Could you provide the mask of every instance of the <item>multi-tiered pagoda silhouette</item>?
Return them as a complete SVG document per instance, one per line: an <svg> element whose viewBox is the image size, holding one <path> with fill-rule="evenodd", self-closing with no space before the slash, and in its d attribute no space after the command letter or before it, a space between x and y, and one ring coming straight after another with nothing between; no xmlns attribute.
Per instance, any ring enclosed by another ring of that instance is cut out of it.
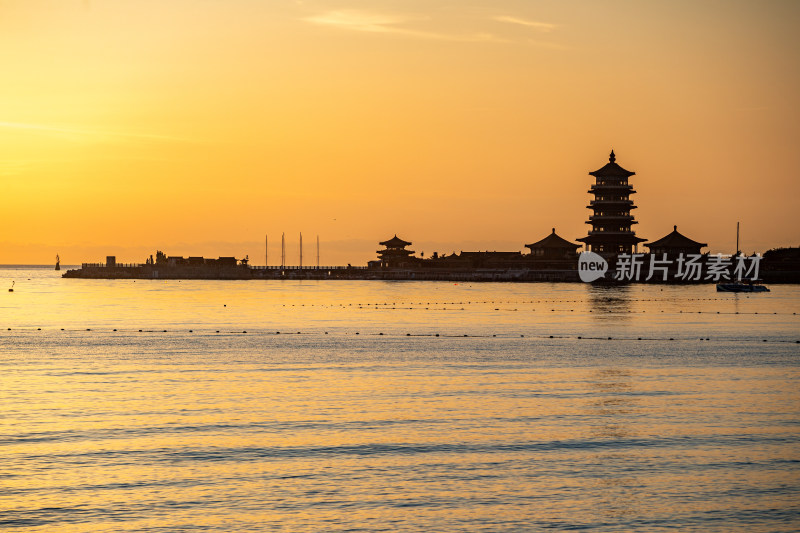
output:
<svg viewBox="0 0 800 533"><path fill-rule="evenodd" d="M637 250L638 243L648 240L637 237L631 228L636 222L630 211L636 208L629 196L636 192L628 182L628 178L636 174L623 168L615 162L616 158L612 150L607 164L600 169L589 173L597 179L588 192L595 195L587 208L594 210L587 223L593 226L586 237L575 239L586 244L587 250L611 257L621 253L631 253Z"/></svg>
<svg viewBox="0 0 800 533"><path fill-rule="evenodd" d="M395 233L394 238L378 243L386 248L377 252L380 262L381 268L402 268L419 260L411 255L415 252L405 248L413 243L399 239Z"/></svg>

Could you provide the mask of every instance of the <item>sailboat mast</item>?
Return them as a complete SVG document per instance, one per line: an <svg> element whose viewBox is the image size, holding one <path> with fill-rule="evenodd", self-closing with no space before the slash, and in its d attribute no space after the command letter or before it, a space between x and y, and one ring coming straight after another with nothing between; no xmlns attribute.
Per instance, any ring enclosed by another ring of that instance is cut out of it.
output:
<svg viewBox="0 0 800 533"><path fill-rule="evenodd" d="M740 252L739 247L739 226L740 224L737 220L737 224L736 243L736 255L738 256Z"/></svg>

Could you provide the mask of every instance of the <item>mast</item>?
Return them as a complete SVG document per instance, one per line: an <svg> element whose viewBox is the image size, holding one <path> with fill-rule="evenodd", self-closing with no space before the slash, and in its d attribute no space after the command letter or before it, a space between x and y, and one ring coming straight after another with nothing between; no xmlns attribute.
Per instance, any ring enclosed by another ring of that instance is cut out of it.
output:
<svg viewBox="0 0 800 533"><path fill-rule="evenodd" d="M302 257L303 253L302 232L300 232L299 243L299 266L302 271L303 258Z"/></svg>
<svg viewBox="0 0 800 533"><path fill-rule="evenodd" d="M316 264L318 270L320 265L319 256L319 235L317 235L316 240Z"/></svg>
<svg viewBox="0 0 800 533"><path fill-rule="evenodd" d="M281 269L283 270L285 267L285 233L282 233L281 246Z"/></svg>
<svg viewBox="0 0 800 533"><path fill-rule="evenodd" d="M739 228L740 224L737 220L737 224L736 243L736 255L738 256L740 252L739 249Z"/></svg>
<svg viewBox="0 0 800 533"><path fill-rule="evenodd" d="M268 266L268 235L265 235L265 266Z"/></svg>

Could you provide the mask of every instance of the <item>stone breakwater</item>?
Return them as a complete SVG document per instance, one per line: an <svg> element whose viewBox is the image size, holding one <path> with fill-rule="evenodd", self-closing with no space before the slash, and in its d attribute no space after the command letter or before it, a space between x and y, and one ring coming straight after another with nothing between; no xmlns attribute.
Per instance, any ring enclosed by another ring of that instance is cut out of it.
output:
<svg viewBox="0 0 800 533"><path fill-rule="evenodd" d="M577 270L490 269L474 270L375 269L364 267L342 266L318 267L252 267L247 265L225 266L201 266L123 265L107 266L103 264L84 264L80 268L66 271L61 277L68 278L101 279L222 279L237 280L262 279L272 280L281 279L309 279L388 280L495 281L548 281L579 282Z"/></svg>

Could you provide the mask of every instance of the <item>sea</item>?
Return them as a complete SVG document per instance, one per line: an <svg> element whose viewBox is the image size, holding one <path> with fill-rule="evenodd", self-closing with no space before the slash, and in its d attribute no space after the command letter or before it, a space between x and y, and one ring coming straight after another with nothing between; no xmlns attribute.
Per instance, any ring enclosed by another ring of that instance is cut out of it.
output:
<svg viewBox="0 0 800 533"><path fill-rule="evenodd" d="M241 531L408 532L629 531L776 532L800 531L800 285L772 285L766 294L717 293L713 284L600 286L575 283L468 283L396 281L204 280L65 280L50 267L0 267L0 530L16 532L218 532Z"/></svg>

